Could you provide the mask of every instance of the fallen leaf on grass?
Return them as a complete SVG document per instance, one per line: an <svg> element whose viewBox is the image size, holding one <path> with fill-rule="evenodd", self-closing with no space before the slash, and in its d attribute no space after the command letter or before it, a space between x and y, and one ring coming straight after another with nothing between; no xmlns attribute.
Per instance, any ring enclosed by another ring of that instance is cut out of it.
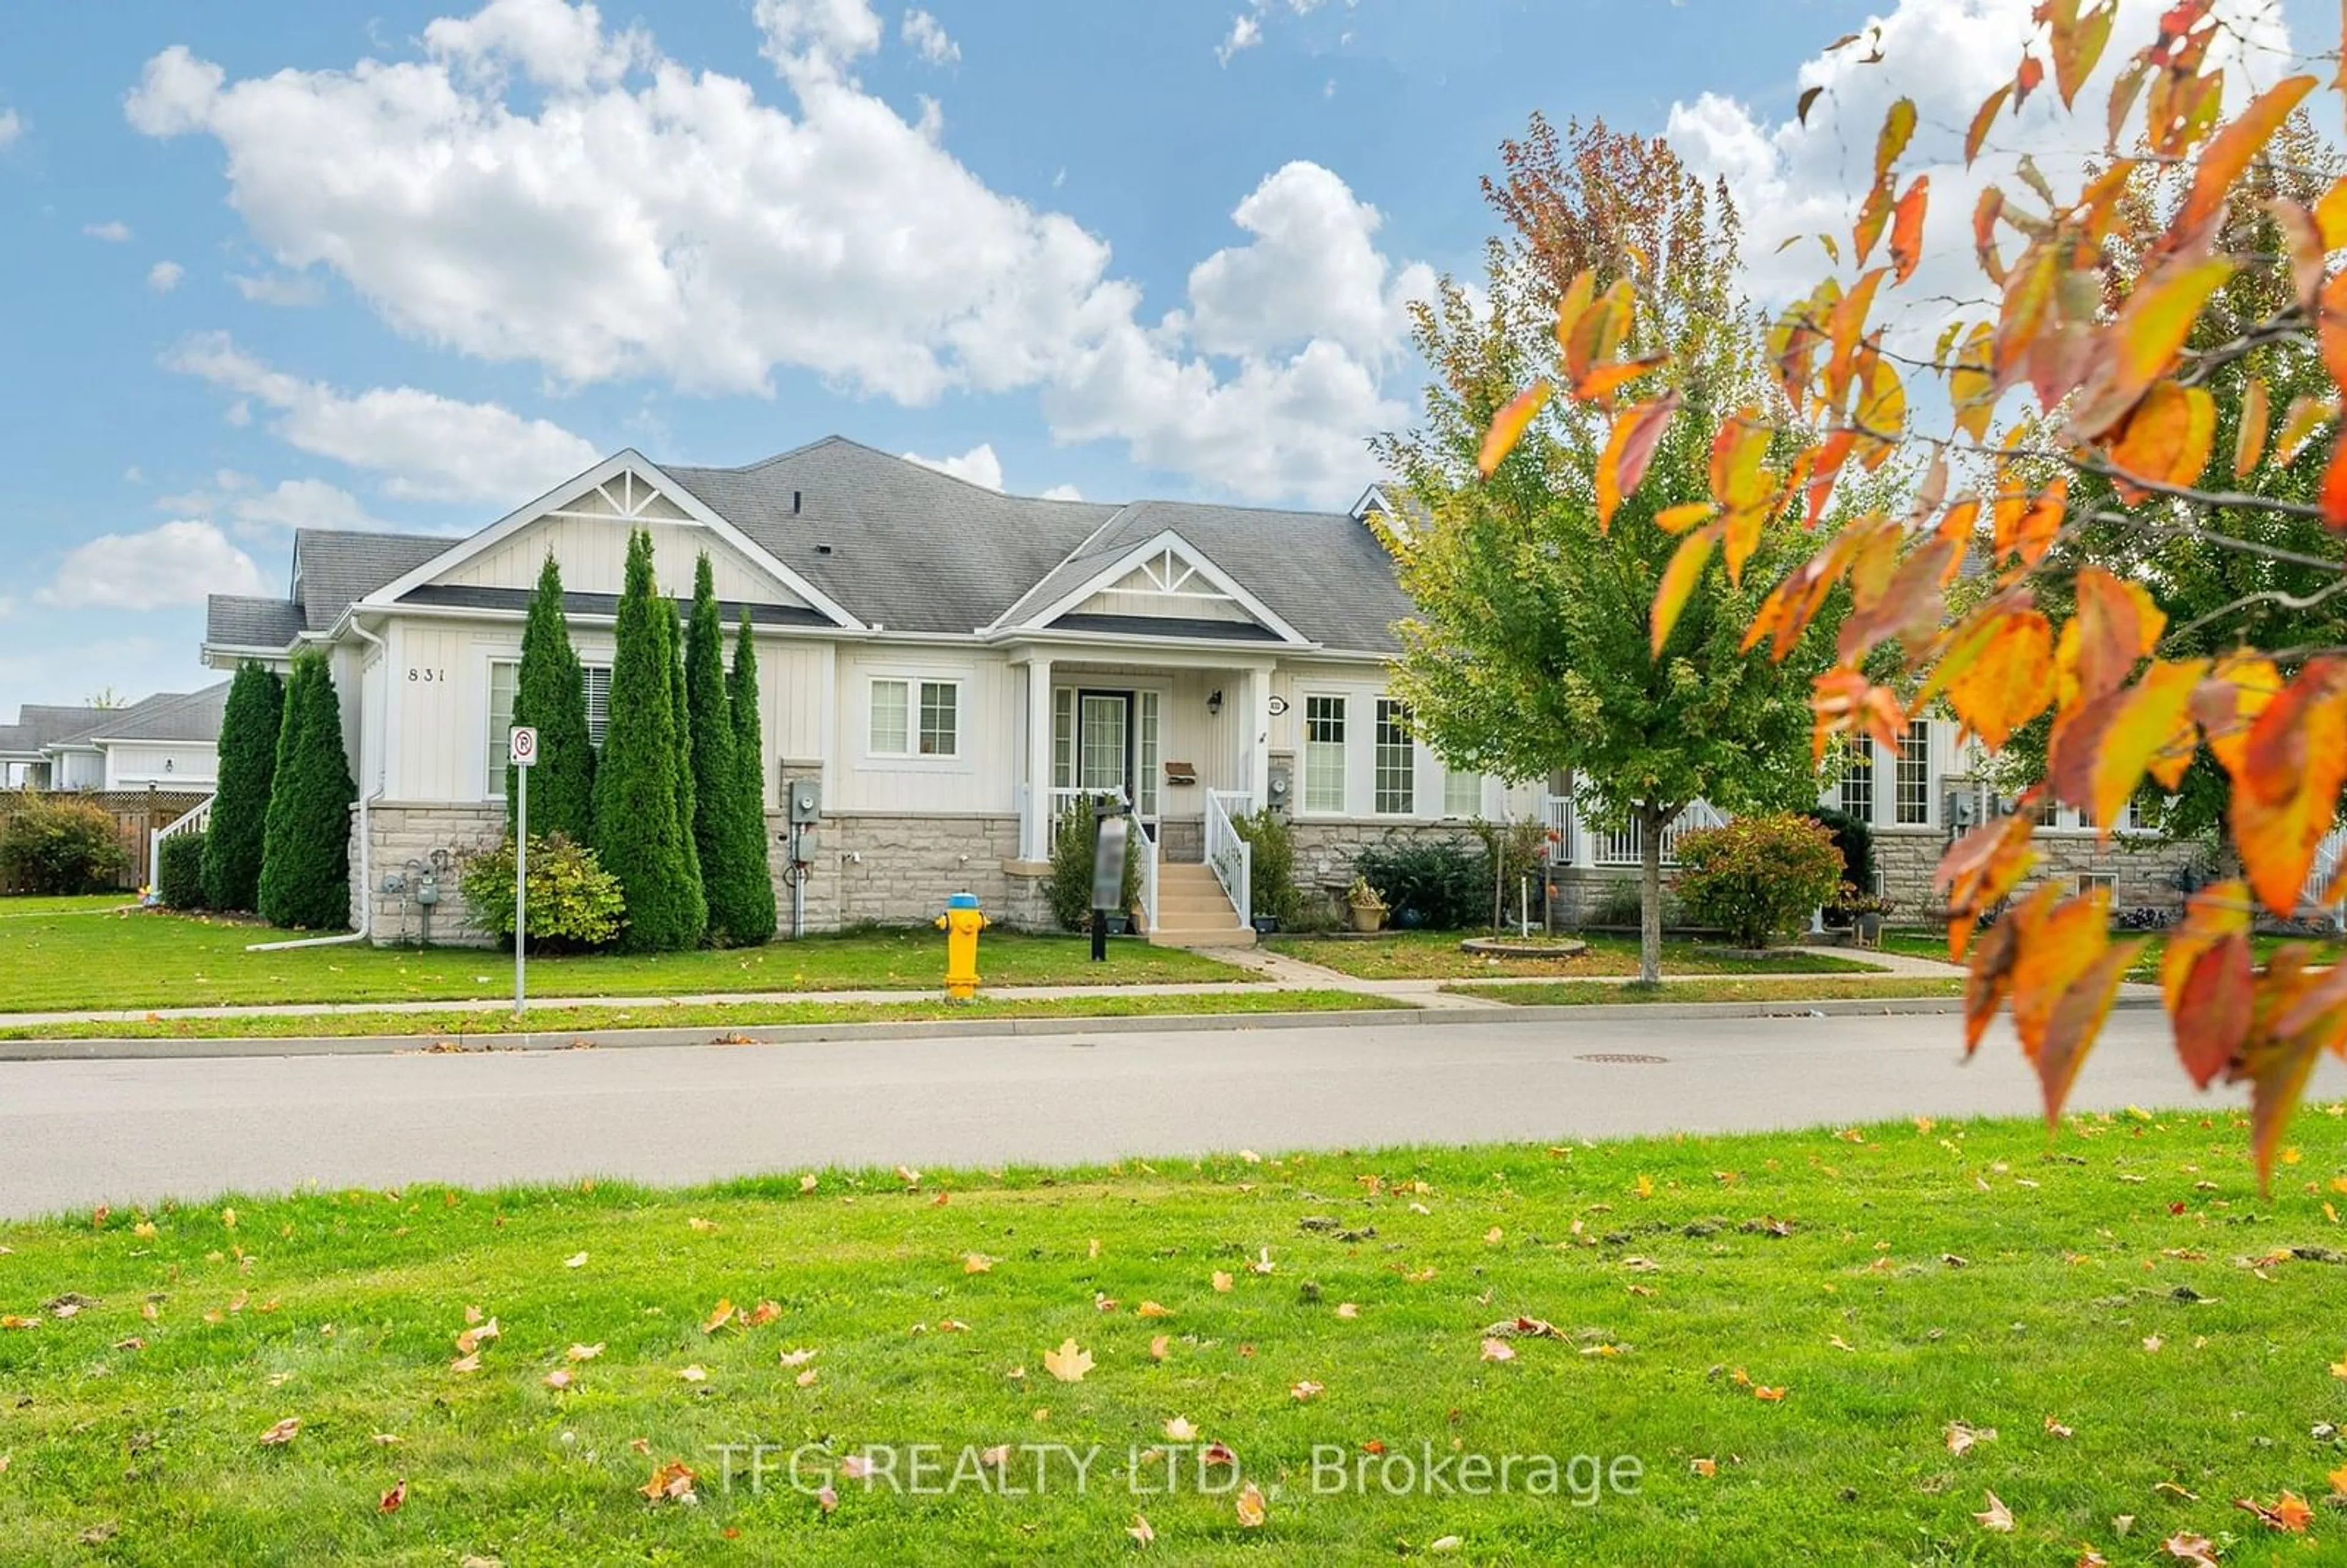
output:
<svg viewBox="0 0 2347 1568"><path fill-rule="evenodd" d="M2074 1568L2110 1568L2109 1560L2090 1543L2082 1543L2079 1555Z"/></svg>
<svg viewBox="0 0 2347 1568"><path fill-rule="evenodd" d="M1962 1422L1950 1422L1945 1434L1947 1448L1952 1454L1961 1456L1981 1442L1995 1440L1997 1434L1994 1429L1973 1429Z"/></svg>
<svg viewBox="0 0 2347 1568"><path fill-rule="evenodd" d="M706 1335L713 1335L734 1318L735 1309L730 1298L721 1298L702 1325L702 1330Z"/></svg>
<svg viewBox="0 0 2347 1568"><path fill-rule="evenodd" d="M2326 1478L2332 1489L2333 1497L2347 1501L2347 1466L2343 1464L2342 1468L2330 1473Z"/></svg>
<svg viewBox="0 0 2347 1568"><path fill-rule="evenodd" d="M1257 1485L1250 1481L1245 1487L1235 1503L1238 1522L1245 1528L1260 1528L1267 1520L1267 1509L1263 1494Z"/></svg>
<svg viewBox="0 0 2347 1568"><path fill-rule="evenodd" d="M898 1178L908 1189L917 1187L921 1180L921 1173L903 1164L896 1166L896 1173Z"/></svg>
<svg viewBox="0 0 2347 1568"><path fill-rule="evenodd" d="M2154 1492L2167 1494L2187 1501L2199 1501L2198 1494L2174 1481L2162 1481L2154 1485Z"/></svg>
<svg viewBox="0 0 2347 1568"><path fill-rule="evenodd" d="M1118 1309L1120 1304L1116 1298L1109 1296L1104 1292L1096 1292L1093 1300L1095 1310L1103 1314L1113 1313Z"/></svg>
<svg viewBox="0 0 2347 1568"><path fill-rule="evenodd" d="M1133 1517L1133 1523L1125 1530L1139 1546L1145 1549L1154 1542L1155 1534L1145 1516L1136 1513Z"/></svg>
<svg viewBox="0 0 2347 1568"><path fill-rule="evenodd" d="M1755 1385L1753 1390L1756 1399L1770 1402L1781 1402L1786 1396L1787 1390L1784 1387L1772 1387L1761 1385Z"/></svg>
<svg viewBox="0 0 2347 1568"><path fill-rule="evenodd" d="M1483 1239L1487 1244L1497 1245L1503 1239L1503 1232L1501 1227L1494 1225L1486 1232Z"/></svg>
<svg viewBox="0 0 2347 1568"><path fill-rule="evenodd" d="M1464 1545L1463 1537L1455 1534L1440 1537L1429 1543L1428 1552L1434 1553L1449 1553L1460 1551Z"/></svg>
<svg viewBox="0 0 2347 1568"><path fill-rule="evenodd" d="M1209 1442L1199 1453L1199 1461L1202 1467L1211 1467L1219 1465L1236 1467L1236 1459L1235 1453L1220 1441Z"/></svg>
<svg viewBox="0 0 2347 1568"><path fill-rule="evenodd" d="M1510 1361L1516 1358L1516 1353L1513 1348L1506 1339L1496 1337L1486 1337L1481 1341L1481 1358L1486 1361Z"/></svg>
<svg viewBox="0 0 2347 1568"><path fill-rule="evenodd" d="M2161 1349L2165 1340L2156 1333L2145 1337L2142 1342L2143 1348L2147 1352L2155 1353Z"/></svg>
<svg viewBox="0 0 2347 1568"><path fill-rule="evenodd" d="M1717 1461L1710 1458L1697 1458L1691 1460L1691 1469L1694 1474L1706 1479L1715 1477L1717 1472Z"/></svg>
<svg viewBox="0 0 2347 1568"><path fill-rule="evenodd" d="M1325 1386L1309 1379L1303 1379L1293 1385L1290 1391L1293 1398L1299 1402L1307 1402L1325 1391Z"/></svg>
<svg viewBox="0 0 2347 1568"><path fill-rule="evenodd" d="M1267 1246L1259 1249L1258 1257L1248 1265L1249 1271L1255 1274L1268 1276L1276 1271L1276 1266L1272 1259Z"/></svg>
<svg viewBox="0 0 2347 1568"><path fill-rule="evenodd" d="M1226 1272L1215 1271L1211 1276L1212 1288L1218 1293L1230 1293L1234 1287L1234 1280L1232 1276Z"/></svg>
<svg viewBox="0 0 2347 1568"><path fill-rule="evenodd" d="M481 1359L478 1352L459 1357L450 1363L449 1371L460 1375L466 1375L479 1371L481 1365Z"/></svg>
<svg viewBox="0 0 2347 1568"><path fill-rule="evenodd" d="M839 1472L845 1479L858 1480L868 1480L875 1472L874 1463L868 1455L852 1454L843 1458L839 1467Z"/></svg>
<svg viewBox="0 0 2347 1568"><path fill-rule="evenodd" d="M282 1419L262 1433L259 1439L260 1443L265 1446L282 1446L291 1442L302 1427L302 1419L295 1417Z"/></svg>
<svg viewBox="0 0 2347 1568"><path fill-rule="evenodd" d="M1164 1335L1153 1336L1150 1342L1149 1353L1153 1360L1162 1361L1166 1358L1170 1348L1170 1336Z"/></svg>
<svg viewBox="0 0 2347 1568"><path fill-rule="evenodd" d="M30 1329L38 1326L38 1318L19 1315L0 1315L0 1329L19 1330Z"/></svg>
<svg viewBox="0 0 2347 1568"><path fill-rule="evenodd" d="M1143 1300L1136 1308L1136 1316L1144 1318L1157 1319L1169 1317L1174 1315L1173 1310L1153 1300Z"/></svg>
<svg viewBox="0 0 2347 1568"><path fill-rule="evenodd" d="M379 1513L387 1514L397 1512L405 1503L406 1497L406 1482L403 1478L394 1487L383 1493L378 1507Z"/></svg>
<svg viewBox="0 0 2347 1568"><path fill-rule="evenodd" d="M460 1355L471 1356L482 1344L501 1337L501 1331L496 1318L488 1318L486 1323L458 1332L454 1338Z"/></svg>
<svg viewBox="0 0 2347 1568"><path fill-rule="evenodd" d="M2347 1358L2343 1358L2340 1362L2330 1364L2329 1370L2335 1378L2347 1379Z"/></svg>
<svg viewBox="0 0 2347 1568"><path fill-rule="evenodd" d="M981 1253L969 1253L964 1256L964 1274L977 1274L989 1272L993 1266L996 1260Z"/></svg>
<svg viewBox="0 0 2347 1568"><path fill-rule="evenodd" d="M1167 1420L1163 1426L1164 1434L1170 1440L1180 1442L1186 1442L1194 1440L1197 1435L1197 1428L1185 1418L1177 1416Z"/></svg>
<svg viewBox="0 0 2347 1568"><path fill-rule="evenodd" d="M808 1368L798 1375L794 1380L795 1386L803 1389L812 1387L817 1382L819 1375L817 1369Z"/></svg>
<svg viewBox="0 0 2347 1568"><path fill-rule="evenodd" d="M2193 1564L2198 1568L2219 1568L2213 1543L2204 1536L2180 1532L2168 1537L2162 1545L2172 1558Z"/></svg>
<svg viewBox="0 0 2347 1568"><path fill-rule="evenodd" d="M1357 1303L1343 1302L1338 1304L1335 1309L1335 1313L1337 1317L1345 1319L1358 1318L1360 1310Z"/></svg>
<svg viewBox="0 0 2347 1568"><path fill-rule="evenodd" d="M764 1299L759 1302L753 1309L741 1315L738 1320L743 1327L757 1327L778 1319L782 1313L779 1304L770 1299Z"/></svg>
<svg viewBox="0 0 2347 1568"><path fill-rule="evenodd" d="M1988 1507L1983 1511L1974 1513L1973 1518L1986 1530L1998 1532L2012 1532L2015 1527L2014 1517L2005 1504L1991 1491L1983 1493Z"/></svg>
<svg viewBox="0 0 2347 1568"><path fill-rule="evenodd" d="M600 1357L604 1351L606 1346L602 1341L592 1345L572 1344L566 1352L568 1359L573 1362L585 1362Z"/></svg>
<svg viewBox="0 0 2347 1568"><path fill-rule="evenodd" d="M716 1232L720 1227L717 1224L698 1216L693 1216L688 1219L689 1228L697 1233L707 1234Z"/></svg>
<svg viewBox="0 0 2347 1568"><path fill-rule="evenodd" d="M13 1456L5 1453L0 1453L0 1473L5 1473L11 1464Z"/></svg>
<svg viewBox="0 0 2347 1568"><path fill-rule="evenodd" d="M380 1432L372 1435L371 1440L377 1446L386 1447L398 1445L402 1440L397 1434Z"/></svg>
<svg viewBox="0 0 2347 1568"><path fill-rule="evenodd" d="M574 1374L566 1368L559 1368L547 1374L543 1379L544 1385L557 1391L566 1390L573 1385Z"/></svg>
<svg viewBox="0 0 2347 1568"><path fill-rule="evenodd" d="M583 1251L574 1255L564 1261L563 1267L574 1269L582 1268L588 1263L589 1254Z"/></svg>
<svg viewBox="0 0 2347 1568"><path fill-rule="evenodd" d="M705 1382L709 1375L706 1368L697 1364L693 1364L681 1369L678 1375L680 1378L690 1383L699 1383Z"/></svg>
<svg viewBox="0 0 2347 1568"><path fill-rule="evenodd" d="M817 1190L818 1178L813 1172L801 1174L798 1184L801 1194L812 1194Z"/></svg>
<svg viewBox="0 0 2347 1568"><path fill-rule="evenodd" d="M640 1489L640 1493L651 1501L686 1501L694 1498L693 1484L695 1473L682 1461L671 1460L657 1469L649 1481Z"/></svg>
<svg viewBox="0 0 2347 1568"><path fill-rule="evenodd" d="M2285 1490L2270 1507L2248 1498L2236 1499L2234 1506L2256 1516L2270 1529L2290 1533L2304 1533L2315 1516L2312 1509L2301 1499Z"/></svg>
<svg viewBox="0 0 2347 1568"><path fill-rule="evenodd" d="M2049 1416L2045 1419L2044 1429L2048 1434L2059 1439L2066 1440L2075 1436L2074 1429L2053 1417Z"/></svg>
<svg viewBox="0 0 2347 1568"><path fill-rule="evenodd" d="M1094 1358L1090 1353L1080 1349L1072 1338L1067 1338L1057 1350L1047 1350L1041 1358L1047 1370L1057 1379L1070 1383L1079 1382L1094 1366Z"/></svg>
<svg viewBox="0 0 2347 1568"><path fill-rule="evenodd" d="M936 1329L941 1333L959 1333L969 1331L969 1326L965 1322L957 1318L948 1317L939 1320Z"/></svg>
<svg viewBox="0 0 2347 1568"><path fill-rule="evenodd" d="M819 1352L814 1348L796 1348L780 1353L779 1364L785 1368L803 1366L815 1358Z"/></svg>

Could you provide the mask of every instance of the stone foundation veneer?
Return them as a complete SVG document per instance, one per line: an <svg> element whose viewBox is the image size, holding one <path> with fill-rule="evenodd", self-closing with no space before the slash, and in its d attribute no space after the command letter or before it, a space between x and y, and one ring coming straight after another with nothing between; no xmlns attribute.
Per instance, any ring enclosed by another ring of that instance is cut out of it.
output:
<svg viewBox="0 0 2347 1568"><path fill-rule="evenodd" d="M352 869L354 897L366 899L372 907L371 938L378 946L415 940L420 911L411 897L380 892L384 879L395 873L408 876L407 862L413 857L429 866L434 850L447 851L448 866L439 883L440 901L430 911L430 937L435 945L489 946L492 938L472 927L460 886L465 856L497 847L506 833L506 808L502 803L375 804L366 810L373 851L366 868L372 886L359 886L360 857L353 848Z"/></svg>
<svg viewBox="0 0 2347 1568"><path fill-rule="evenodd" d="M990 923L1025 930L1052 927L1040 875L1019 867L1020 822L1016 815L907 815L849 812L826 815L817 825L805 890L805 930L819 933L868 924L898 925L928 924L942 913L951 894L967 891L977 897ZM784 812L767 813L770 859L777 890L778 930L790 933L792 888L784 875L789 825Z"/></svg>

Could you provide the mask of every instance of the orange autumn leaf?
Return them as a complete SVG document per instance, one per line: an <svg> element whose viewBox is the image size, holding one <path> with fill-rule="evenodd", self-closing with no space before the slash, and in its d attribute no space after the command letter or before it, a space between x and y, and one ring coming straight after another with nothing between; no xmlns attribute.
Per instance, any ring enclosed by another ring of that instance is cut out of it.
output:
<svg viewBox="0 0 2347 1568"><path fill-rule="evenodd" d="M2232 468L2236 478L2245 478L2259 466L2264 454L2270 417L2270 392L2263 377L2253 377L2244 394Z"/></svg>
<svg viewBox="0 0 2347 1568"><path fill-rule="evenodd" d="M1679 405L1679 394L1673 392L1624 412L1613 422L1606 446L1597 465L1594 479L1600 532L1604 532L1623 498L1637 488L1673 413Z"/></svg>
<svg viewBox="0 0 2347 1568"><path fill-rule="evenodd" d="M2058 96L2065 108L2073 104L2079 89L2092 74L2106 45L2116 9L2116 4L2097 4L2090 9L2082 9L2081 0L2054 0L2050 16L2049 53L2053 59Z"/></svg>
<svg viewBox="0 0 2347 1568"><path fill-rule="evenodd" d="M2290 917L2308 879L2320 842L2333 824L2342 784L2347 784L2347 660L2331 657L2311 660L2281 692L2258 712L2239 747L2219 746L2212 728L2211 743L2226 764L2234 784L2229 813L2232 839L2258 897L2278 918Z"/></svg>
<svg viewBox="0 0 2347 1568"><path fill-rule="evenodd" d="M1657 659L1699 580L1722 528L1717 524L1688 533L1681 540L1663 575L1651 609L1650 652Z"/></svg>
<svg viewBox="0 0 2347 1568"><path fill-rule="evenodd" d="M1948 701L1965 727L1993 750L2002 747L2014 731L2042 712L2054 696L2045 675L2051 663L2054 639L2050 621L2039 610L2028 609L2002 614L1994 620L1976 654L1947 685Z"/></svg>
<svg viewBox="0 0 2347 1568"><path fill-rule="evenodd" d="M1260 1489L1255 1482L1247 1482L1235 1501L1235 1512L1240 1526L1251 1529L1263 1527L1267 1518L1267 1505Z"/></svg>
<svg viewBox="0 0 2347 1568"><path fill-rule="evenodd" d="M2173 1021L2178 1056L2198 1088L2206 1089L2234 1060L2250 1028L2254 991L2253 961L2250 940L2251 912L2248 886L2234 877L2209 885L2190 896L2182 926L2170 935L2162 959L2161 981L2164 1000Z"/></svg>
<svg viewBox="0 0 2347 1568"><path fill-rule="evenodd" d="M1894 281L1902 284L1912 275L1922 256L1922 232L1928 200L1929 175L1918 175L1896 204L1892 216L1889 246Z"/></svg>
<svg viewBox="0 0 2347 1568"><path fill-rule="evenodd" d="M2156 383L2127 415L2106 450L2115 485L2128 505L2139 504L2157 489L2188 487L2200 477L2209 462L2214 439L2216 409L2212 395L2203 386L2182 386L2170 380Z"/></svg>
<svg viewBox="0 0 2347 1568"><path fill-rule="evenodd" d="M1478 470L1487 478L1519 442L1526 427L1545 405L1553 390L1550 383L1542 379L1517 395L1496 414L1478 454Z"/></svg>
<svg viewBox="0 0 2347 1568"><path fill-rule="evenodd" d="M2034 566L2044 559L2057 537L2065 516L2067 505L2067 476L2059 477L2034 497L2019 493L2000 496L1992 507L1993 556L1998 559L2017 557L2024 565Z"/></svg>
<svg viewBox="0 0 2347 1568"><path fill-rule="evenodd" d="M649 1481L638 1490L641 1495L654 1502L666 1501L684 1502L693 1497L695 1473L682 1461L673 1460L659 1467Z"/></svg>
<svg viewBox="0 0 2347 1568"><path fill-rule="evenodd" d="M2188 237L2220 214L2249 163L2273 136L2301 99L2318 84L2312 75L2283 78L2257 97L2205 145L2195 170L2192 188L2170 225L2170 236Z"/></svg>
<svg viewBox="0 0 2347 1568"><path fill-rule="evenodd" d="M1066 1338L1057 1349L1046 1351L1042 1357L1043 1365L1052 1377L1063 1382L1073 1383L1081 1381L1094 1365L1094 1359L1089 1352L1080 1349L1073 1338Z"/></svg>
<svg viewBox="0 0 2347 1568"><path fill-rule="evenodd" d="M701 1326L703 1334L714 1334L734 1318L735 1309L729 1298L721 1298Z"/></svg>
<svg viewBox="0 0 2347 1568"><path fill-rule="evenodd" d="M2135 406L2159 377L2169 370L2212 294L2232 275L2236 265L2226 258L2174 261L2139 284L2128 297L2108 335L2109 352L2102 375L2089 393L2076 420L2080 430L2088 436L2098 436Z"/></svg>

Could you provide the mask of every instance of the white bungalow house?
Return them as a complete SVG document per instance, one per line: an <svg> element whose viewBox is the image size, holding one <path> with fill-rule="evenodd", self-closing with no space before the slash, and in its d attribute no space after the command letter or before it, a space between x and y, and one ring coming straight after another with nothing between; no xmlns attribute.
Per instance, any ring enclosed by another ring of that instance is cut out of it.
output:
<svg viewBox="0 0 2347 1568"><path fill-rule="evenodd" d="M1619 845L1573 833L1562 794L1451 773L1419 741L1387 682L1408 602L1364 516L1382 500L1373 489L1352 512L1287 511L1160 501L1120 505L1007 497L836 436L740 468L663 466L625 450L466 538L302 529L284 599L212 597L203 656L220 670L251 658L282 666L304 647L330 652L360 798L354 846L354 917L382 940L405 927L405 894L385 887L502 833L506 737L527 602L548 551L561 563L571 635L588 669L591 732L600 742L628 530L649 529L663 590L687 592L698 552L709 553L729 627L746 607L757 637L773 865L785 909L797 894L804 930L928 918L961 889L1011 923L1045 924L1041 889L1057 809L1081 794L1122 793L1143 825L1143 906L1162 938L1243 942L1244 867L1228 820L1267 803L1291 817L1301 879L1341 884L1359 846L1389 833L1453 833L1474 818L1553 814L1581 863L1617 864ZM791 864L783 808L807 784L819 789L821 822ZM1921 829L1941 832L1936 774Z"/></svg>
<svg viewBox="0 0 2347 1568"><path fill-rule="evenodd" d="M217 781L217 741L229 683L222 682L192 693L163 693L115 708L24 705L14 725L0 725L0 788L116 792L148 790L209 793Z"/></svg>

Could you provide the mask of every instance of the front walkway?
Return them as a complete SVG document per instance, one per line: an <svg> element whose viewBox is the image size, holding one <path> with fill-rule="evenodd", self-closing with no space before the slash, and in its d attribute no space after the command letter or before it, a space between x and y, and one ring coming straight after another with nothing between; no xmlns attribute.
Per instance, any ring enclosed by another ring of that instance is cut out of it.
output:
<svg viewBox="0 0 2347 1568"><path fill-rule="evenodd" d="M1524 976L1481 978L1367 979L1266 949L1208 949L1204 955L1263 977L1256 980L987 987L980 995L998 1001L1157 996L1259 995L1294 990L1339 990L1433 1009L1484 1009L1509 1006L1494 999L1443 989L1470 980L1480 989L1553 983L1559 979L1586 979L1612 984L1632 984L1635 976ZM495 1011L509 1008L509 997L425 1000L233 1005L110 1010L0 1013L0 1026L156 1021L187 1019ZM929 990L853 990L767 991L530 998L531 1010L587 1007L655 1009L671 1006L913 1003L935 999ZM1848 949L1794 948L1790 950L1859 958L1880 968L1876 974L1765 973L1664 975L1664 981L1962 978L1961 967L1908 956Z"/></svg>

